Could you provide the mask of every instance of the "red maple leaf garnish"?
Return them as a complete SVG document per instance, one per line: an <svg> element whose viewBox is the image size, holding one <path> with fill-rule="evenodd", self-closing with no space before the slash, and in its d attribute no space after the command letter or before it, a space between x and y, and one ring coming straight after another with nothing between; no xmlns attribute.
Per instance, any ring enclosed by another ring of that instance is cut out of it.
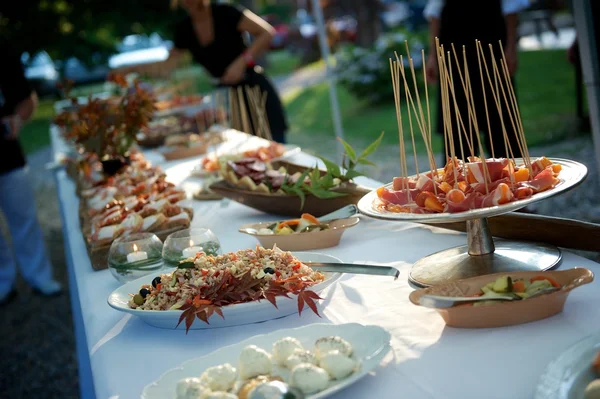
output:
<svg viewBox="0 0 600 399"><path fill-rule="evenodd" d="M301 315L305 304L317 315L321 318L315 301L323 299L313 291L305 289L315 283L309 280L303 275L298 275L285 279L266 280L253 278L249 272L237 277L224 270L219 277L219 281L210 286L203 286L187 285L197 292L194 298L179 308L183 311L180 316L176 328L185 320L186 335L197 317L208 325L210 317L216 313L224 319L221 307L229 305L266 299L277 308L276 297L280 296L291 298L290 294L297 295L299 316Z"/></svg>

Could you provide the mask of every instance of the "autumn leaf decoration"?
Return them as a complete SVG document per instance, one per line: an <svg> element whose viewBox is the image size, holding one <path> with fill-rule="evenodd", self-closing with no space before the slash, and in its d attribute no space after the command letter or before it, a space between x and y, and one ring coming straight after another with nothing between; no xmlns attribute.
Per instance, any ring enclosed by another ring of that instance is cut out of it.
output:
<svg viewBox="0 0 600 399"><path fill-rule="evenodd" d="M249 272L237 277L227 271L220 275L220 281L210 287L200 287L192 285L187 286L197 292L193 300L189 300L179 309L183 311L180 316L177 327L185 320L186 335L196 318L208 324L210 319L215 313L224 318L221 307L229 305L266 299L277 308L276 297L281 296L290 298L290 294L297 295L299 316L301 315L305 304L316 314L320 317L315 301L322 299L313 291L306 289L315 283L300 275L294 276L287 279L274 279L265 284L263 279L254 279Z"/></svg>

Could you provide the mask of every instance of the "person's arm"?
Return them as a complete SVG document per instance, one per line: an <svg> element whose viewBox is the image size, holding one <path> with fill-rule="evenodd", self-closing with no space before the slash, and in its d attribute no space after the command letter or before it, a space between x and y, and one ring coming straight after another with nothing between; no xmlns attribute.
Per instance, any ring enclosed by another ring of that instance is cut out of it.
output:
<svg viewBox="0 0 600 399"><path fill-rule="evenodd" d="M242 80L249 62L257 58L270 48L269 46L274 34L274 29L271 25L255 14L248 10L244 10L237 26L238 30L242 32L248 32L254 37L254 41L250 47L230 64L223 75L221 81L226 84L235 84Z"/></svg>
<svg viewBox="0 0 600 399"><path fill-rule="evenodd" d="M437 58L436 39L439 35L440 29L440 20L443 4L443 0L429 0L423 12L425 18L429 20L429 53L426 62L426 69L428 82L436 82L438 73Z"/></svg>
<svg viewBox="0 0 600 399"><path fill-rule="evenodd" d="M37 96L35 92L31 92L31 94L25 99L20 102L15 109L14 114L4 118L4 121L9 123L10 128L10 132L9 136L12 138L17 138L23 125L31 118L37 107L38 101Z"/></svg>
<svg viewBox="0 0 600 399"><path fill-rule="evenodd" d="M510 75L513 77L517 69L518 61L517 53L518 47L518 13L529 7L529 0L502 0L502 11L504 15L507 35L506 39L506 43L504 43L504 50L507 64Z"/></svg>
<svg viewBox="0 0 600 399"><path fill-rule="evenodd" d="M516 73L518 63L517 50L518 44L517 46L518 39L517 32L518 20L518 16L516 13L513 13L505 15L507 38L506 42L504 45L504 50L506 61L510 75L514 77L515 71Z"/></svg>
<svg viewBox="0 0 600 399"><path fill-rule="evenodd" d="M431 17L429 21L429 53L426 62L426 70L428 82L433 83L437 81L438 69L437 62L437 58L436 39L439 35L440 23L440 19L435 17Z"/></svg>

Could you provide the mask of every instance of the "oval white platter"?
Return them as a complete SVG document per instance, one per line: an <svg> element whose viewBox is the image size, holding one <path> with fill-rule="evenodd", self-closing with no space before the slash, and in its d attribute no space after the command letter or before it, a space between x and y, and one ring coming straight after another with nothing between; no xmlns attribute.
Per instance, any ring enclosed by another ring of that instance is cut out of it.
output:
<svg viewBox="0 0 600 399"><path fill-rule="evenodd" d="M377 206L378 197L375 189L364 196L357 205L361 213L374 218L422 223L434 223L457 222L480 218L497 216L506 213L518 210L536 202L550 197L573 188L583 181L587 175L587 167L579 162L558 158L549 158L553 163L557 163L561 165L562 169L558 177L559 183L554 187L548 190L534 195L527 199L514 201L502 205L471 210L463 212L451 213L416 214L410 213L398 213L383 211L379 210ZM393 183L389 183L383 187L392 188ZM518 165L523 163L521 159L515 159Z"/></svg>
<svg viewBox="0 0 600 399"><path fill-rule="evenodd" d="M537 399L579 399L584 398L584 393L585 389L590 382L598 378L592 370L592 363L596 354L600 349L600 334L596 334L585 338L572 346L565 351L550 363L540 378L537 385L534 398Z"/></svg>
<svg viewBox="0 0 600 399"><path fill-rule="evenodd" d="M209 325L197 319L189 329L205 329L225 327L249 324L275 319L298 313L297 299L294 295L289 298L283 297L277 297L277 309L268 300L257 301L226 306L222 308L224 318L214 314L209 320ZM126 283L111 293L108 299L108 304L113 308L119 311L129 313L139 317L145 322L151 326L168 329L175 329L181 314L179 310L158 311L154 310L143 310L133 309L128 306L130 295L137 293L142 285L150 283L156 275L150 274L139 279ZM340 259L328 255L317 253L300 252L294 254L299 260L305 263L314 262L323 262L342 263ZM311 290L318 294L340 278L340 273L325 273L326 279L322 282L312 287ZM185 329L185 323L182 322L177 329ZM309 308L305 307L304 312L312 312ZM168 273L169 269L156 273ZM317 306L321 308L319 300Z"/></svg>
<svg viewBox="0 0 600 399"><path fill-rule="evenodd" d="M142 395L142 399L166 399L175 397L176 384L180 380L187 377L198 377L206 368L222 364L229 363L237 368L239 354L247 345L255 345L271 352L272 344L279 339L289 336L297 338L306 349L312 350L317 339L327 336L339 336L348 341L353 347L353 356L360 364L359 369L343 380L337 381L330 381L329 387L323 391L306 397L306 399L316 399L323 398L335 393L356 382L377 367L390 350L390 334L383 328L372 325L366 326L354 323L337 325L329 324L313 324L297 328L277 330L268 334L254 336L246 340L230 346L223 347L205 356L187 361L180 366L168 371L157 380L144 388ZM285 379L286 375L281 375Z"/></svg>

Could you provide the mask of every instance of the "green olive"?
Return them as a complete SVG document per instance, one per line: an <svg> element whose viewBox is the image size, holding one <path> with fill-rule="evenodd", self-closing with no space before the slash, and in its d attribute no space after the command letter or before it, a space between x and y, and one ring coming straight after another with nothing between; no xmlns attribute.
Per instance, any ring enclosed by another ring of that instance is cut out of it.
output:
<svg viewBox="0 0 600 399"><path fill-rule="evenodd" d="M133 300L136 305L140 306L144 304L144 299L141 294L136 294L135 296L134 294Z"/></svg>

